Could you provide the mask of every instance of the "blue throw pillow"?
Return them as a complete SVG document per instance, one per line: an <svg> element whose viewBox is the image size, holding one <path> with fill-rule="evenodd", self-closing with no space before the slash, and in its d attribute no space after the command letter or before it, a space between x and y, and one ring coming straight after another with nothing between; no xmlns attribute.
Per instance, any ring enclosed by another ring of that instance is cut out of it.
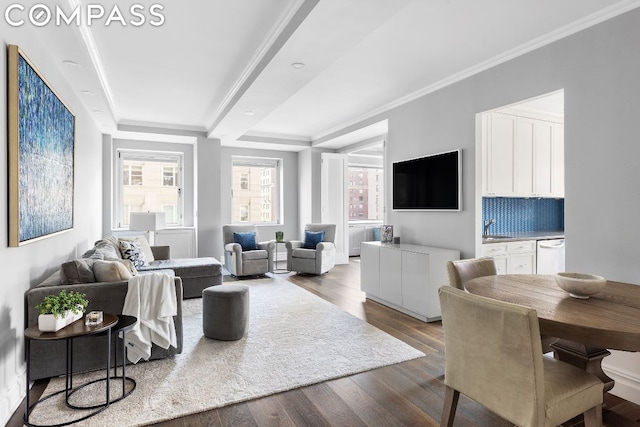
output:
<svg viewBox="0 0 640 427"><path fill-rule="evenodd" d="M317 244L323 241L324 235L324 231L314 232L309 231L305 231L305 238L303 248L310 249L316 249Z"/></svg>
<svg viewBox="0 0 640 427"><path fill-rule="evenodd" d="M258 249L256 241L256 232L234 232L234 242L241 245L243 251L249 251Z"/></svg>

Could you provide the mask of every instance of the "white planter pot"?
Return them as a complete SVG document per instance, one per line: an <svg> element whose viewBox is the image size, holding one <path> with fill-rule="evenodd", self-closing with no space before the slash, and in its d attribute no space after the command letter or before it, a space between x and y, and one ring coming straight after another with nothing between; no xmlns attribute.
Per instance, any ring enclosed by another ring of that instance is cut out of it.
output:
<svg viewBox="0 0 640 427"><path fill-rule="evenodd" d="M83 316L83 312L76 314L69 310L64 317L56 317L52 314L42 314L38 316L38 330L45 332L55 332L61 329L71 323L79 319Z"/></svg>

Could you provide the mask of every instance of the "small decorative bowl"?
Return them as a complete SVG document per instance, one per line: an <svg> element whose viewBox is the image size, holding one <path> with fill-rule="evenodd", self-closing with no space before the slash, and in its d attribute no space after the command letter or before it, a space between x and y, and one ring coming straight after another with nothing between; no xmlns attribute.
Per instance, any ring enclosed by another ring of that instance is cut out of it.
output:
<svg viewBox="0 0 640 427"><path fill-rule="evenodd" d="M601 291L605 287L607 280L603 277L597 275L582 273L575 273L561 272L556 274L555 278L559 287L569 293L571 297L583 299L588 299L589 296Z"/></svg>

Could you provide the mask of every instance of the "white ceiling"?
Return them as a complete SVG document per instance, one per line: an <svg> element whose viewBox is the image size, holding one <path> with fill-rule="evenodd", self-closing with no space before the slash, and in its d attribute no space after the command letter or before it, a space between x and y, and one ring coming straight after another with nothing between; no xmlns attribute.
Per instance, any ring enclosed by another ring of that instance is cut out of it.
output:
<svg viewBox="0 0 640 427"><path fill-rule="evenodd" d="M220 139L227 145L300 150L312 145L339 149L385 132L386 124L371 125L355 135L343 136L357 122L511 58L639 6L639 0L315 0L148 0L135 2L148 6L162 4L163 26L104 25L104 18L88 26L50 27L40 33L77 92L103 132L116 135L124 131L194 135L193 131ZM113 0L100 1L108 13L117 3L127 20L131 18L128 8ZM89 0L67 0L70 8L97 3ZM290 65L297 62L306 64L298 70ZM64 60L74 61L78 66L63 65Z"/></svg>

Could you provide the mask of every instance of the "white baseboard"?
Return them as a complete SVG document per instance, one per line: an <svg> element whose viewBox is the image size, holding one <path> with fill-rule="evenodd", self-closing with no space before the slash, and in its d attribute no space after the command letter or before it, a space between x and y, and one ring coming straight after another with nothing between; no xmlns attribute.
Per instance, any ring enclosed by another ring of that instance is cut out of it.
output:
<svg viewBox="0 0 640 427"><path fill-rule="evenodd" d="M18 370L13 379L6 384L0 391L0 425L6 425L24 398L26 390L26 367L23 367Z"/></svg>
<svg viewBox="0 0 640 427"><path fill-rule="evenodd" d="M640 404L640 376L636 373L617 366L613 366L607 363L603 368L606 374L615 381L615 385L611 392L613 394L620 397L637 404Z"/></svg>

